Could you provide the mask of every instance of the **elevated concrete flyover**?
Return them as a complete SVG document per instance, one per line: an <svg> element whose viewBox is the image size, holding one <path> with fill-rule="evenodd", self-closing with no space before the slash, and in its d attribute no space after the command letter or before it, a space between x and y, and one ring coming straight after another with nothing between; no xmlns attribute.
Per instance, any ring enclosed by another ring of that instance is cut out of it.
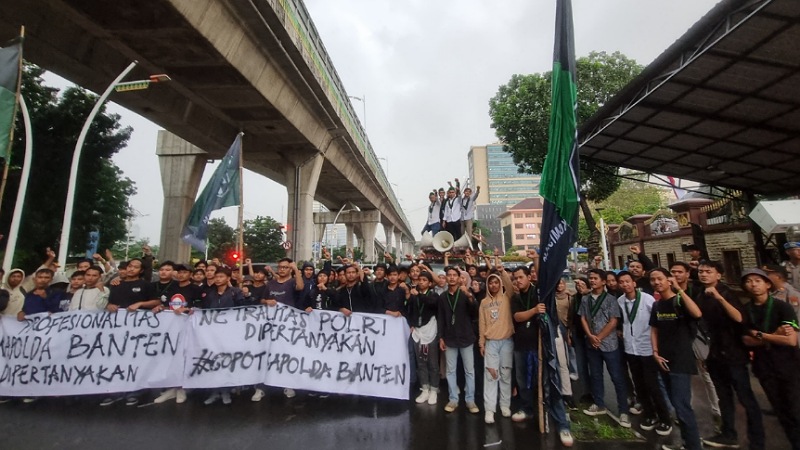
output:
<svg viewBox="0 0 800 450"><path fill-rule="evenodd" d="M176 136L161 135L158 149L164 174L165 208L173 212L164 217L162 241L178 242L181 224L197 191L194 181L204 166L197 161L221 158L239 131L244 131L244 167L287 186L289 193L289 222L295 258L310 259L313 235L312 204L314 198L334 211L347 201L363 210L378 210L382 222L392 224L399 233L413 240L413 233L362 127L304 5L301 0L115 0L27 0L23 2L0 2L0 36L14 37L22 24L26 26L25 58L94 92L102 91L133 59L140 63L128 79L142 78L155 72L171 75L172 82L145 90L113 95L112 100L165 128ZM167 258L188 258L188 248L181 244L165 250Z"/></svg>

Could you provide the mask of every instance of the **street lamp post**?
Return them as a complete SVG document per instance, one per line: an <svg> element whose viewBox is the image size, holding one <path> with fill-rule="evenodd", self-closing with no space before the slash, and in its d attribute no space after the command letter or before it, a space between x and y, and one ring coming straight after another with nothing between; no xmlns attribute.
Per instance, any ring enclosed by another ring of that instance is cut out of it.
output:
<svg viewBox="0 0 800 450"><path fill-rule="evenodd" d="M103 94L99 97L84 124L75 146L71 167L59 250L58 257L61 270L65 269L69 246L69 238L71 229L78 169L84 142L92 122L106 100L114 90L127 91L131 90L146 89L150 83L170 80L167 75L153 75L147 80L140 80L132 82L121 83L122 79L138 65L136 60L125 68L106 89Z"/></svg>
<svg viewBox="0 0 800 450"><path fill-rule="evenodd" d="M604 219L601 212L604 208L597 208L598 215L600 215L600 237L602 249L604 270L610 270L609 252L607 246L607 240Z"/></svg>
<svg viewBox="0 0 800 450"><path fill-rule="evenodd" d="M363 95L361 97L355 96L348 96L348 98L356 100L361 102L362 104L362 109L363 115L362 113L363 121L363 127L366 131L367 124L366 111L366 97L367 96Z"/></svg>

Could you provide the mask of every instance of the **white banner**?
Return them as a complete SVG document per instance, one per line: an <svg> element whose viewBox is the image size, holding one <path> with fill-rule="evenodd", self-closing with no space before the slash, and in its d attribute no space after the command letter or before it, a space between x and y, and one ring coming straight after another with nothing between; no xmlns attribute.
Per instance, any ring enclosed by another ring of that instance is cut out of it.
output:
<svg viewBox="0 0 800 450"><path fill-rule="evenodd" d="M324 392L353 394L402 399L408 399L410 374L407 345L409 332L405 319L382 315L353 313L349 318L337 312L317 311L308 313L280 304L276 307L255 306L223 310L198 310L190 317L165 312L155 315L145 311L130 313L123 311L115 314L79 312L33 315L23 322L3 316L0 329L0 396L66 395L132 391L144 388L168 387L207 388L261 384Z"/></svg>
<svg viewBox="0 0 800 450"><path fill-rule="evenodd" d="M89 313L76 311L50 315L45 313L28 316L27 320L20 322L12 317L3 316L0 332L0 396L33 396L85 394L131 391L146 388L167 387L181 385L183 364L183 333L188 322L187 318L170 314L153 314L149 311L109 313Z"/></svg>

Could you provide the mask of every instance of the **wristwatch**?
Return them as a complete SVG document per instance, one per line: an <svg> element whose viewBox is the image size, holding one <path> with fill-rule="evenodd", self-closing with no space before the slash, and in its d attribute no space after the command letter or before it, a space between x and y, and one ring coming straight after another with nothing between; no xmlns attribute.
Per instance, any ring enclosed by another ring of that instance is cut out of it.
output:
<svg viewBox="0 0 800 450"><path fill-rule="evenodd" d="M761 331L757 331L755 335L755 338L761 340L763 339L763 333Z"/></svg>

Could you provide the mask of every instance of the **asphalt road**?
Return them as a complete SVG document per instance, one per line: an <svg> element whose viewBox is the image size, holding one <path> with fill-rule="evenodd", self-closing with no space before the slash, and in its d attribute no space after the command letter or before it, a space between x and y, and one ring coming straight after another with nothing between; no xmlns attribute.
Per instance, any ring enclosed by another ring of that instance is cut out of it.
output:
<svg viewBox="0 0 800 450"><path fill-rule="evenodd" d="M443 412L446 395L440 394L438 406L417 405L412 402L349 396L314 397L300 391L294 399L286 399L280 389L270 389L267 396L259 403L250 402L251 389L235 397L231 405L203 405L204 392L191 393L188 401L180 405L173 402L128 407L121 403L105 407L99 407L100 397L46 398L28 405L16 400L0 406L0 449L111 449L115 450L206 449L259 449L266 448L309 450L392 449L538 449L562 449L555 432L542 437L535 422L514 423L497 415L497 424L484 425L482 412L473 416L462 406L453 414ZM638 443L598 443L576 442L575 449L657 449L663 443L678 442L677 426L670 437L660 438L653 432L641 432L650 440ZM702 436L711 435L712 424L699 379L695 377L695 410L699 419ZM765 416L768 449L775 450L789 449L789 445L774 416ZM740 439L745 449L745 417L740 407L737 416ZM752 380L763 407L767 406L756 380ZM613 397L613 388L609 387L606 392ZM608 406L613 410L613 402L609 397ZM142 398L152 400L153 394ZM634 417L634 429L639 421Z"/></svg>

